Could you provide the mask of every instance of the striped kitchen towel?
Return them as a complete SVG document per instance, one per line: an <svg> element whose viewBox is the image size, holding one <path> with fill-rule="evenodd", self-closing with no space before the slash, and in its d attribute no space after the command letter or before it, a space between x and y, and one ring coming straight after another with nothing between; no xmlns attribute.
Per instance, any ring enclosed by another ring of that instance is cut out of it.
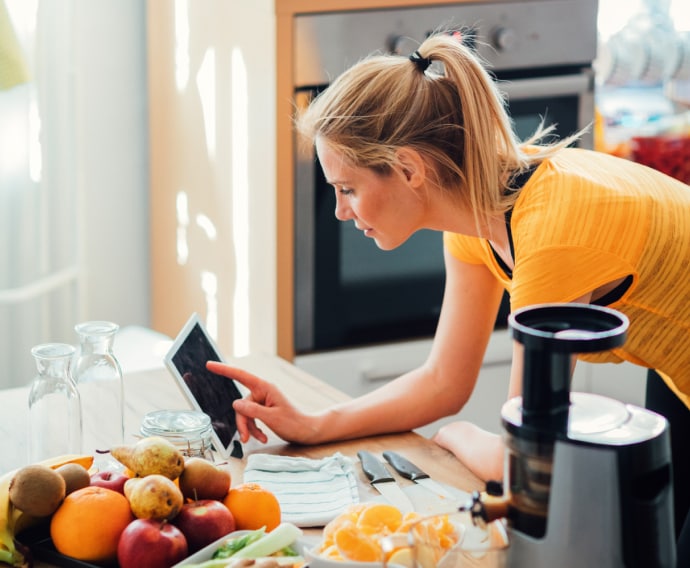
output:
<svg viewBox="0 0 690 568"><path fill-rule="evenodd" d="M338 452L330 456L319 460L266 454L252 454L248 456L244 476L244 482L254 482L275 494L281 506L281 521L290 522L300 527L318 527L323 526L341 513L349 506L359 502L359 496L356 477L352 460Z"/></svg>

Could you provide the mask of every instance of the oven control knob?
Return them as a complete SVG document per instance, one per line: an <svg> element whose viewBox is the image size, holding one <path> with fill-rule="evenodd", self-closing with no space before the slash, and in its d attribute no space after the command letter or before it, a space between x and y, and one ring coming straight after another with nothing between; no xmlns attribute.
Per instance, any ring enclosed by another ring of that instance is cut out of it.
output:
<svg viewBox="0 0 690 568"><path fill-rule="evenodd" d="M514 29L506 27L497 27L492 34L492 42L495 48L499 51L507 51L512 49L516 45L518 37Z"/></svg>

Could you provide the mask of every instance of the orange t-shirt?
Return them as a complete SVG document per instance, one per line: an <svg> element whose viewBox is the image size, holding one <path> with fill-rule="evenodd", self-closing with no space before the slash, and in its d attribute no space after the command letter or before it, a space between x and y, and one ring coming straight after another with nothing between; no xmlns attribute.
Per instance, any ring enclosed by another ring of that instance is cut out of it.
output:
<svg viewBox="0 0 690 568"><path fill-rule="evenodd" d="M569 148L540 164L521 191L513 209L511 227L514 249L514 268L511 280L498 264L487 240L454 233L444 234L445 245L454 257L466 262L485 264L510 293L512 309L543 303L569 302L611 281L631 275L632 283L622 297L608 306L625 314L631 322L625 346L603 353L581 355L580 359L598 362L619 362L623 360L657 370L671 380L674 391L690 408L690 187L650 168L598 152Z"/></svg>

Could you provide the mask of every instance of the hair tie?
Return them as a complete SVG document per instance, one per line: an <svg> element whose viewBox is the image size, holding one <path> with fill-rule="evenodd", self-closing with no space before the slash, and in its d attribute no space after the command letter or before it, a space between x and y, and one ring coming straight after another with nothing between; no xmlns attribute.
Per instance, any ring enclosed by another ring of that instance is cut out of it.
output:
<svg viewBox="0 0 690 568"><path fill-rule="evenodd" d="M411 60L422 73L426 71L432 62L430 58L426 58L421 55L417 49L416 51L409 56L410 62Z"/></svg>

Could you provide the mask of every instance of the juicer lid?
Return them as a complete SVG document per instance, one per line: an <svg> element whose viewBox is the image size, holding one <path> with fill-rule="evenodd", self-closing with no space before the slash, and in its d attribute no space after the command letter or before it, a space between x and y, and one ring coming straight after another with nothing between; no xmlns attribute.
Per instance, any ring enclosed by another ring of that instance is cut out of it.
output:
<svg viewBox="0 0 690 568"><path fill-rule="evenodd" d="M630 445L657 437L666 427L666 420L654 412L597 394L578 392L571 392L567 434L565 439L579 442L612 446ZM504 404L501 412L505 428L513 435L529 437L534 436L541 438L548 433L541 431L534 431L522 424L522 397L515 397ZM555 432L556 438L564 438Z"/></svg>
<svg viewBox="0 0 690 568"><path fill-rule="evenodd" d="M582 397L580 392L571 393L571 402L568 426L568 436L577 438L590 436L594 436L620 428L629 418L629 413L625 404L620 401L597 395Z"/></svg>

